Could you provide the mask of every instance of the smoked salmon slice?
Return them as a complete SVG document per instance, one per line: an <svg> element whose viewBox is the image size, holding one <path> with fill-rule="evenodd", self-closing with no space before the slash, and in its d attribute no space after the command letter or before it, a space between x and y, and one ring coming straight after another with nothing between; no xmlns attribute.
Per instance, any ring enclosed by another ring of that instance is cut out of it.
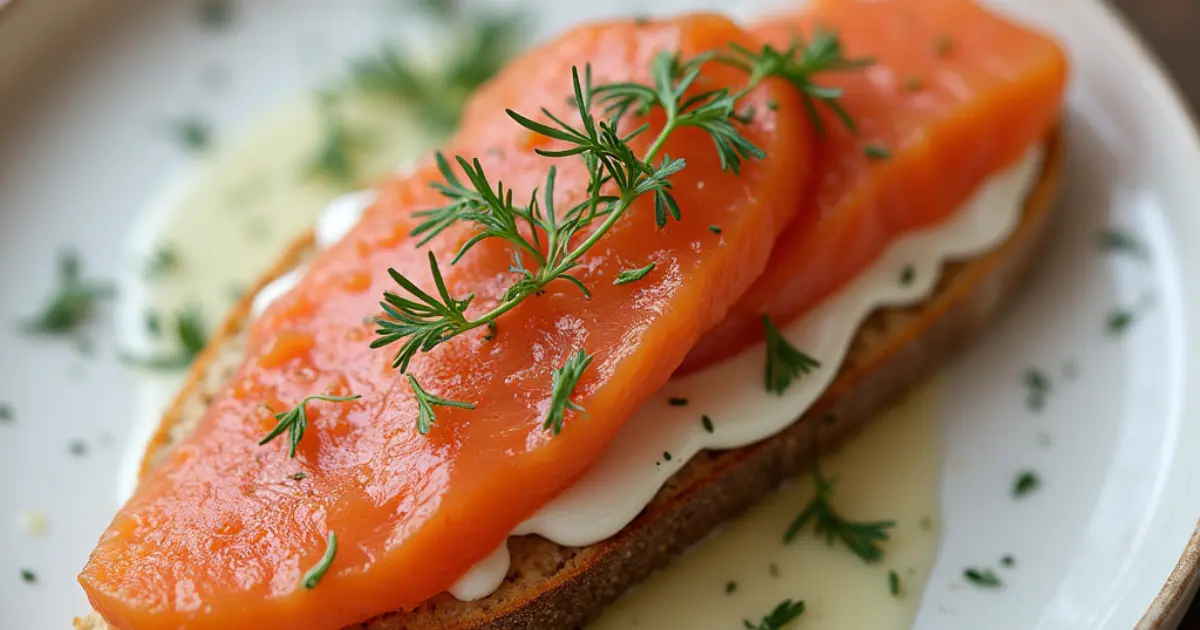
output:
<svg viewBox="0 0 1200 630"><path fill-rule="evenodd" d="M872 57L876 64L862 72L832 75L823 84L845 90L839 102L856 122L856 134L825 112L824 137L818 144L814 178L805 208L777 242L766 271L724 320L701 339L681 368L681 374L719 361L764 338L762 314L779 326L797 318L864 271L898 235L941 223L966 201L977 186L1012 163L1046 136L1060 114L1068 66L1064 53L1052 39L988 11L970 0L818 0L800 13L767 20L753 28L755 34L776 46L786 46L795 33L809 33L817 26L838 31L848 57Z"/></svg>
<svg viewBox="0 0 1200 630"><path fill-rule="evenodd" d="M474 410L439 405L436 422L425 435L418 431L419 404L411 384L392 364L393 352L369 348L384 291L398 291L389 267L435 294L427 253L436 255L449 292L458 298L473 292L472 314L494 307L513 281L513 253L500 239L485 239L453 266L448 262L477 229L458 222L418 248L415 212L445 205L446 199L429 185L442 179L434 159L382 187L378 201L343 241L318 256L296 288L275 302L251 327L243 365L209 405L201 424L150 472L101 538L80 578L92 605L118 629L337 629L394 610L411 608L443 591L504 542L510 531L579 477L637 407L667 380L702 333L720 320L763 270L772 244L800 207L813 153L812 127L794 86L770 78L741 101L753 114L740 130L766 157L741 163L740 175L723 169L708 132L681 128L662 150L688 165L671 179L682 217L658 227L654 200L644 196L581 261L573 272L592 292L589 300L570 282L555 282L505 315L494 331L479 327L414 357L407 370L430 395L474 405ZM554 198L561 209L587 197L589 176L583 160L549 159L534 152L563 148L513 122L506 107L544 122L542 106L568 121L578 114L572 95L572 67L590 63L594 83L649 82L652 60L659 51L679 51L685 58L735 42L756 49L757 41L723 17L696 15L663 22L622 22L580 27L518 59L472 99L461 131L444 153L477 158L492 182L502 181L521 200L544 188L549 165L558 166ZM594 357L569 399L585 411L570 412L558 436L543 428L558 368L582 349ZM259 445L286 409L305 410L306 429L291 458L283 439ZM709 63L695 84L696 90L739 89L748 78L742 69ZM620 272L655 265L637 282L615 284ZM646 151L654 133L629 141L634 151ZM653 130L664 125L660 111L646 119ZM630 115L622 129L643 121Z"/></svg>

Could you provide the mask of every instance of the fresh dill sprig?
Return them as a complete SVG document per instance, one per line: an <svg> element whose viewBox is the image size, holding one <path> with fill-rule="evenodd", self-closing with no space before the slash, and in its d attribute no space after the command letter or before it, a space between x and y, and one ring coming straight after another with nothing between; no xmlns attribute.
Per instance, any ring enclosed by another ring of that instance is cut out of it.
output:
<svg viewBox="0 0 1200 630"><path fill-rule="evenodd" d="M188 368L206 346L208 341L208 333L201 311L193 306L183 310L176 316L174 331L178 346L176 352L150 357L139 357L122 353L121 358L124 362L137 367L154 370L177 370ZM153 320L156 326L162 326L156 315Z"/></svg>
<svg viewBox="0 0 1200 630"><path fill-rule="evenodd" d="M446 289L436 261L431 258L431 270L440 300L420 290L411 280L390 268L390 275L410 297L388 292L382 305L387 318L380 318L374 348L401 342L392 364L403 372L418 351L427 352L448 339L485 325L491 327L499 317L558 279L570 282L590 298L588 289L572 272L586 254L642 196L653 195L657 227L681 217L671 178L686 167L685 160L659 154L673 133L684 127L700 127L711 136L723 168L738 173L743 160L765 157L740 131L736 104L768 77L783 76L803 92L816 121L814 98L826 103L846 122L850 118L835 102L842 92L823 88L812 81L817 73L861 68L866 62L843 59L840 42L835 33L818 32L810 45L797 40L786 52L767 47L756 53L742 47L726 58L709 53L685 60L666 51L655 56L651 66L652 84L622 83L593 86L590 66L572 68L573 100L579 123L573 124L543 108L547 124L508 109L508 116L530 132L563 143L564 148L535 150L545 158L581 158L591 176L584 200L560 212L554 201L555 167L549 168L542 197L535 189L524 206L514 200L514 193L501 182L491 183L478 159L454 158L464 182L444 155L436 158L443 181L433 185L450 203L415 213L420 221L412 232L421 246L459 221L475 225L477 232L458 250L451 265L484 239L499 238L511 246L515 280L492 309L473 319L464 314L474 295L455 299ZM747 85L736 93L724 88L690 94L705 63L727 63L747 70ZM645 123L622 135L616 127L629 112L642 116L658 108L666 114L663 125L645 153L637 156L629 143L650 129ZM592 110L598 104L610 119L601 121ZM815 365L801 363L789 370L811 370ZM577 244L574 236L587 233Z"/></svg>
<svg viewBox="0 0 1200 630"><path fill-rule="evenodd" d="M1041 478L1034 472L1030 470L1024 470L1018 474L1013 483L1012 493L1014 497L1019 498L1024 496L1039 488L1041 484Z"/></svg>
<svg viewBox="0 0 1200 630"><path fill-rule="evenodd" d="M336 533L332 530L328 533L326 550L318 564L305 573L301 582L303 587L310 590L316 587L321 580L328 572L336 556L338 545L338 541Z"/></svg>
<svg viewBox="0 0 1200 630"><path fill-rule="evenodd" d="M1003 585L1002 581L991 568L982 568L969 567L964 570L964 578L971 583L977 586L989 588L997 588Z"/></svg>
<svg viewBox="0 0 1200 630"><path fill-rule="evenodd" d="M622 285L638 281L646 277L655 267L655 263L650 263L644 267L624 270L620 271L613 283L615 285Z"/></svg>
<svg viewBox="0 0 1200 630"><path fill-rule="evenodd" d="M782 630L787 624L801 616L805 611L805 603L801 601L795 601L788 599L781 602L757 624L749 620L743 620L745 630Z"/></svg>
<svg viewBox="0 0 1200 630"><path fill-rule="evenodd" d="M67 335L76 333L93 318L98 301L111 299L116 293L111 283L83 280L80 261L77 252L67 250L59 254L57 274L57 288L54 297L46 304L38 315L23 323L22 328L26 332L49 335Z"/></svg>
<svg viewBox="0 0 1200 630"><path fill-rule="evenodd" d="M827 543L832 545L835 540L841 540L846 546L863 560L869 563L877 561L882 557L882 549L878 543L889 539L887 530L895 526L895 522L891 520L857 522L846 519L837 512L832 503L832 495L836 479L826 479L821 472L819 466L814 465L814 481L816 488L816 494L812 500L793 521L784 534L784 543L792 541L806 525L812 522L815 534L825 536Z"/></svg>
<svg viewBox="0 0 1200 630"><path fill-rule="evenodd" d="M308 417L307 406L309 402L316 400L330 402L347 402L359 399L358 395L345 396L311 395L306 397L297 405L291 409L276 413L271 410L274 414L277 424L259 443L260 446L266 445L286 431L288 435L288 452L290 459L295 457L297 447L303 436L308 424Z"/></svg>
<svg viewBox="0 0 1200 630"><path fill-rule="evenodd" d="M437 417L432 406L442 406L469 409L476 409L474 404L442 398L432 395L422 388L420 384L412 374L408 374L408 381L418 404L418 432L422 435L428 434Z"/></svg>
<svg viewBox="0 0 1200 630"><path fill-rule="evenodd" d="M764 375L766 390L781 396L797 378L809 374L821 366L820 362L793 347L775 326L768 316L762 315L765 334L766 363Z"/></svg>
<svg viewBox="0 0 1200 630"><path fill-rule="evenodd" d="M552 370L552 394L548 413L542 428L549 431L556 436L561 432L564 424L565 415L568 410L575 412L584 412L583 408L570 399L583 373L592 362L593 356L581 349L575 354L569 357L561 368Z"/></svg>

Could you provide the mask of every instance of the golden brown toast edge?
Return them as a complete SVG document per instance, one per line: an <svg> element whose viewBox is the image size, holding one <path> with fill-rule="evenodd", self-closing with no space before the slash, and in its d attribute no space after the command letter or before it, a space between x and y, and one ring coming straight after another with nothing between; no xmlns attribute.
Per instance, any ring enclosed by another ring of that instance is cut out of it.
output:
<svg viewBox="0 0 1200 630"><path fill-rule="evenodd" d="M1066 153L1060 128L1048 137L1042 172L1026 201L1020 225L1002 245L979 257L945 265L932 296L913 307L878 309L863 323L834 382L811 409L781 434L735 451L701 451L667 482L641 514L615 537L582 549L562 547L537 536L514 537L508 542L513 562L503 585L488 598L463 603L444 593L407 614L388 614L351 627L366 630L497 629L566 630L579 627L626 591L708 534L717 525L747 509L787 477L809 468L814 456L832 450L886 404L930 374L989 323L1022 285L1046 237ZM143 473L197 424L207 405L240 363L254 295L273 279L294 268L314 254L311 230L290 245L276 264L236 306L197 361L147 449ZM112 630L97 614L74 620L77 630Z"/></svg>

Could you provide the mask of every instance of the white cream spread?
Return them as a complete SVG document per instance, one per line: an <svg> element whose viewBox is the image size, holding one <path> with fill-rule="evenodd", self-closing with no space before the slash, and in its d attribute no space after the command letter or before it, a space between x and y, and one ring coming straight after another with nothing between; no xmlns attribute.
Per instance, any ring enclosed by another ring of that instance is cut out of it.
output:
<svg viewBox="0 0 1200 630"><path fill-rule="evenodd" d="M821 368L797 382L781 397L766 392L762 384L764 349L759 344L722 363L671 381L633 416L600 459L578 482L515 529L513 535L537 534L564 546L586 546L613 536L637 516L665 481L702 449L735 449L775 435L796 420L823 392L835 376L862 321L877 308L915 304L931 294L944 261L975 256L993 248L1007 238L1018 225L1025 200L1039 174L1044 151L1036 147L1016 165L988 180L960 210L943 224L898 238L869 269L782 332L794 346L820 361ZM375 197L369 191L347 195L335 201L316 226L316 241L324 246L339 240L351 229ZM506 544L462 577L450 592L461 600L486 597L502 582L509 565ZM298 282L301 273L291 273L268 286L255 302L256 314ZM710 434L701 424L701 413L711 418L714 429ZM687 406L668 405L668 398L688 398ZM912 268L912 282L900 280L905 268Z"/></svg>

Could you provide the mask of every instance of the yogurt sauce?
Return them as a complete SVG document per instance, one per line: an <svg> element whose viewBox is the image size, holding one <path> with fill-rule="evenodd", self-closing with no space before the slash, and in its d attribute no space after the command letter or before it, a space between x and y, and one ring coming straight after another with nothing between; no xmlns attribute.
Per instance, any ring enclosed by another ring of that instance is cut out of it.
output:
<svg viewBox="0 0 1200 630"><path fill-rule="evenodd" d="M756 621L783 598L806 599L810 617L821 617L823 627L908 627L936 548L937 475L936 432L929 408L930 393L923 390L824 463L826 472L839 475L838 507L853 517L899 521L882 563L868 567L850 553L805 536L785 548L779 544L782 531L811 495L811 484L802 481L778 493L618 603L598 623L599 628L652 627L735 627L744 618ZM515 530L514 535L536 533L563 545L588 545L611 536L633 519L666 480L700 450L736 448L778 433L811 405L832 380L861 321L875 308L916 303L931 293L944 260L976 255L1001 243L1017 225L1024 199L1040 171L1040 148L980 188L975 197L944 225L899 239L867 272L783 332L794 345L821 361L823 367L792 386L784 396L767 395L761 384L763 348L752 348L722 364L672 381L646 403L582 480ZM265 269L289 240L315 221L317 244L324 247L341 239L375 197L367 190L331 199L332 188L296 176L317 141L317 121L310 106L293 107L271 117L229 149L216 151L194 176L165 196L136 231L132 251L139 261L165 242L178 251L182 266L169 282L152 281L133 273L124 281L121 339L132 348L153 348L153 341L144 331L145 313L198 305L209 320L217 322L232 302L232 287L247 285ZM392 107L350 102L351 115L379 130L368 157L375 173L415 155L433 143ZM139 374L139 424L118 492L122 501L132 492L145 442L178 386L178 376ZM464 601L485 597L502 582L510 561L504 545L460 580L450 592ZM302 278L302 268L282 277L255 298L258 312ZM900 599L888 593L887 569L897 570L904 585ZM703 430L701 414L713 419L714 432ZM667 404L672 397L689 398L687 407ZM662 601L689 601L688 607L663 606ZM270 226L266 232L251 234L255 222ZM727 597L724 590L731 579L740 585ZM899 278L911 267L913 281L904 284ZM867 605L867 592L883 595ZM778 566L779 579L771 576L771 562ZM696 597L712 587L712 597Z"/></svg>

